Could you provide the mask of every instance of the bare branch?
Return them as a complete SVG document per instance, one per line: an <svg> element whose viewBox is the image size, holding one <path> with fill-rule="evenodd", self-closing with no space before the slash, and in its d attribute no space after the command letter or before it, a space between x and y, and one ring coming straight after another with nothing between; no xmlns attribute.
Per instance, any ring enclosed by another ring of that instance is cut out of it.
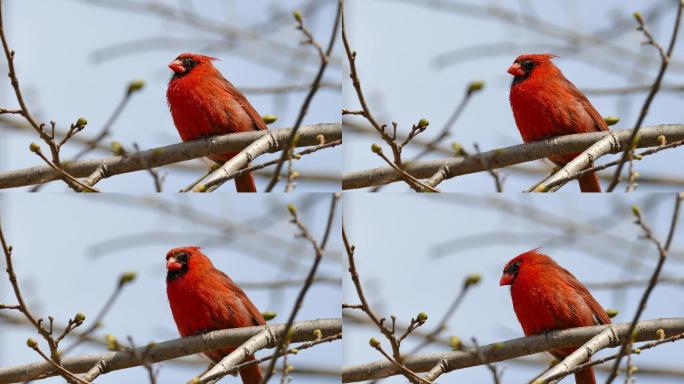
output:
<svg viewBox="0 0 684 384"><path fill-rule="evenodd" d="M442 167L446 167L448 178L466 174L504 167L529 161L545 158L551 155L560 155L584 151L605 136L610 136L611 147L610 153L620 152L628 142L631 130L623 130L561 136L544 140L497 149L465 157L461 157L438 160L420 161L406 165L403 169L415 178L422 179L430 177L437 173ZM390 167L379 167L373 169L349 172L343 175L342 189L353 189L386 184L402 180L401 175ZM649 127L645 127L640 130L640 139L636 147L650 147L660 145L660 136L664 136L669 141L675 141L684 139L684 125L657 125Z"/></svg>
<svg viewBox="0 0 684 384"><path fill-rule="evenodd" d="M613 328L620 341L626 339L631 323L604 325L552 331L545 334L525 337L480 346L480 351L486 362L496 362L560 348L576 347L586 342L609 327ZM427 372L442 362L445 367L445 372L485 364L472 350L464 350L445 353L436 353L404 357L405 366L415 372ZM367 363L343 368L342 379L344 383L378 379L398 374L399 370L385 359ZM669 335L684 333L684 318L668 318L640 321L636 328L636 341L657 340L661 329Z"/></svg>
<svg viewBox="0 0 684 384"><path fill-rule="evenodd" d="M180 357L241 344L267 327L271 329L274 334L281 335L285 328L285 324L240 328L215 331L200 335L160 342L149 348L148 354L150 364ZM139 366L143 363L135 356L127 352L121 351L101 354L62 358L62 366L73 373L84 373L97 364L101 364L107 368L103 373L116 370ZM315 340L315 331L319 329L324 337L330 336L340 333L342 325L341 318L301 321L293 324L290 335L292 342L305 342ZM57 375L56 370L49 363L37 362L20 366L0 368L0 383L34 380ZM147 347L138 348L140 354Z"/></svg>
<svg viewBox="0 0 684 384"><path fill-rule="evenodd" d="M125 173L139 171L220 153L240 151L262 136L267 135L273 135L278 141L277 149L284 148L287 144L286 140L291 133L292 129L276 129L272 130L248 132L215 136L187 142L160 147L122 156L114 156L98 159L80 160L63 164L63 169L74 177L87 177L100 166L107 166L109 176ZM5 172L0 174L0 188L10 188L43 183L58 179L60 174L47 165ZM337 123L303 126L299 132L298 146L309 146L319 144L317 136L322 135L329 141L341 139L341 124Z"/></svg>

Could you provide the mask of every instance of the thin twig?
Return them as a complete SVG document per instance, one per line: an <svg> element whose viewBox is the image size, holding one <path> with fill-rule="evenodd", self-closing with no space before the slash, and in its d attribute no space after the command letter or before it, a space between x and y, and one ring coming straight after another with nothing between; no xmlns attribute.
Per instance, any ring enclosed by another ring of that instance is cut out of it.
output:
<svg viewBox="0 0 684 384"><path fill-rule="evenodd" d="M666 261L669 250L678 222L681 203L684 198L684 193L675 194L675 204L672 213L670 224L669 232L664 243L655 238L649 226L643 221L640 210L636 207L633 208L633 212L636 218L636 222L641 228L646 238L650 241L654 243L658 250L659 256L658 262L652 274L648 285L643 293L627 334L632 335L645 308L651 293L657 284L664 262ZM624 355L630 351L634 336L630 336L622 342L620 350L607 380L605 384L610 384L617 376L621 360Z"/></svg>
<svg viewBox="0 0 684 384"><path fill-rule="evenodd" d="M633 144L629 145L624 148L620 162L606 191L611 193L619 182L623 167L625 162L631 159L634 149L634 145L637 141L639 131L653 100L660 89L660 84L669 65L675 45L684 7L684 0L679 0L672 34L668 48L665 54L660 45L653 39L648 30L643 19L640 15L636 17L640 27L648 39L648 44L653 45L659 52L661 60L660 68L649 93L645 99L631 135L628 142Z"/></svg>
<svg viewBox="0 0 684 384"><path fill-rule="evenodd" d="M279 337L275 350L276 355L284 352L290 342L288 334L303 303L305 297L315 278L320 263L324 255L328 236L330 232L335 214L338 201L340 198L340 193L334 193L331 197L331 205L329 210L326 228L321 242L316 241L309 231L305 224L301 222L295 206L293 205L288 206L293 222L300 231L300 236L309 242L314 250L315 257L304 283L296 299L282 335L285 336ZM262 380L261 384L267 383L274 373L274 369L278 358L274 358L270 363Z"/></svg>
<svg viewBox="0 0 684 384"><path fill-rule="evenodd" d="M272 177L265 191L270 193L280 178L280 173L284 162L290 158L298 140L297 133L307 113L310 104L320 87L321 82L326 69L328 66L336 38L342 11L342 0L339 2L331 36L326 49L325 54L321 54L321 62L317 73L311 85L311 89L305 98L299 113L287 142L288 144L283 151L281 155Z"/></svg>

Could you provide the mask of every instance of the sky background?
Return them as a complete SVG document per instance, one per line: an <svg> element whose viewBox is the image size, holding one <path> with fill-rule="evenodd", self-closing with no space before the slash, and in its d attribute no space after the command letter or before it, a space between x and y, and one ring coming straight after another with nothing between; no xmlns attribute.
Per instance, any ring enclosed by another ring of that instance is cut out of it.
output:
<svg viewBox="0 0 684 384"><path fill-rule="evenodd" d="M632 16L634 11L641 11L657 40L665 47L669 42L677 2L673 0L540 1L536 0L440 1L417 0L348 0L347 5L347 31L357 56L356 64L366 98L376 118L382 123L398 122L400 132L407 133L422 117L430 120L430 128L419 136L425 140L436 136L463 96L469 83L476 80L485 81L485 88L474 96L444 142L444 147L449 148L454 140L473 153L473 143L478 143L482 151L518 144L522 141L514 122L508 99L511 76L505 71L519 54L551 52L561 56L554 60L568 79L581 89L615 87L649 84L654 80L659 62L644 63L642 57L652 61L658 54L653 47L640 45L644 38L642 33L635 30L636 22ZM569 28L582 34L607 39L611 44L635 53L626 55L604 47L590 45L583 41L571 44L565 36L561 37L515 24L530 25L512 17L505 17L507 21L479 14L454 12L449 9L438 9L433 5L447 3L497 7L538 18L553 25L550 31L557 33L563 28ZM369 149L375 141L384 144L377 134L367 135L352 134L345 130L345 172L367 169L387 164ZM627 97L587 95L602 116L618 116L622 120L611 129L628 129L634 124L646 93ZM681 106L683 94L659 92L643 124L681 123L684 117ZM684 151L680 148L653 156L637 164L637 171L646 176L682 176L681 169L672 166L684 160ZM492 177L484 173L463 176L439 184L442 191L495 191ZM680 35L675 50L675 59L662 84L681 84L684 79L684 42ZM510 173L504 184L504 191L522 191L535 184L542 176L508 172L503 169L502 174ZM360 108L349 79L345 77L343 85L344 106L352 111ZM404 151L403 159L410 159L421 146L409 144ZM382 190L407 191L409 186L397 183ZM364 118L349 115L344 121L363 123ZM656 190L681 190L681 185L676 187L659 185ZM526 165L551 170L548 166L536 161ZM652 6L661 12L658 18L649 17ZM576 183L571 183L562 190L578 191ZM434 154L426 159L444 158L445 154ZM639 190L654 190L644 183ZM614 23L624 23L619 29L613 28Z"/></svg>
<svg viewBox="0 0 684 384"><path fill-rule="evenodd" d="M80 197L62 194L0 194L0 216L7 241L14 246L14 264L24 296L35 315L43 317L53 315L58 323L64 324L79 311L86 315L84 326L88 326L113 290L121 273L131 270L137 272L137 279L125 288L96 335L103 340L108 333L123 341L130 335L138 345L178 338L165 291L165 254L172 247L188 245L202 246L215 265L243 287L249 297L261 311L275 311L279 316L272 323L286 322L300 288L295 287L272 290L258 289L246 284L287 279L303 280L313 260L314 253L307 241L294 237L298 230L289 220L286 204L296 204L303 220L317 240L321 238L327 218L330 201L330 194L246 196L237 201L209 195L191 199L147 196L135 197L117 194ZM288 362L295 367L294 381L304 383L332 383L340 381L335 377L297 375L296 368L314 367L338 370L341 364L342 342L322 344L290 358ZM0 320L0 366L5 367L42 360L24 344L29 336L40 340L33 328L11 326ZM312 285L297 320L340 317L341 288L339 283ZM326 255L320 267L319 275L340 279L340 211L338 209ZM160 363L159 383L185 382L207 367L203 357L198 365L180 365L169 362ZM147 382L146 371L140 367L112 372L97 379L101 383ZM15 302L8 280L5 275L0 281L0 303ZM106 347L84 344L71 354L106 353ZM52 378L40 382L59 383L64 379ZM225 383L239 382L237 378L227 377ZM1 263L4 276L4 255Z"/></svg>
<svg viewBox="0 0 684 384"><path fill-rule="evenodd" d="M498 286L506 262L524 251L539 247L588 286L602 307L620 311L614 322L627 322L631 320L644 287L619 291L591 288L591 283L650 277L657 258L657 252L651 244L639 239L640 230L633 222L630 204L637 203L641 208L645 218L660 240L667 235L675 196L665 194L619 197L556 195L466 195L346 194L344 198L345 225L350 242L356 246L356 264L368 300L380 316L388 318L393 314L404 324L423 310L429 317L423 331L432 331L461 287L466 276L473 273L482 274L481 282L468 292L462 304L448 323L444 336L458 335L465 344L474 336L481 345L522 337L523 333L513 311L508 287ZM377 337L388 351L389 345L376 328L357 326L345 321L345 365L354 365L384 358L368 345L369 337ZM681 316L684 306L683 286L659 285L654 289L642 319ZM633 360L640 367L667 367L681 370L682 344L670 343L643 353ZM502 362L496 365L503 370L502 384L526 383L545 367ZM664 267L663 276L684 276L684 228L680 224L673 243L671 256ZM490 373L484 366L450 372L439 382L492 383ZM349 276L346 272L343 280L344 303L359 303ZM658 378L636 375L639 383L681 383L681 378ZM401 346L406 353L422 339L409 337ZM448 346L432 345L421 352L448 352ZM406 383L405 378L398 376L382 383ZM598 382L605 380L605 374L598 373ZM563 382L573 382L571 377Z"/></svg>
<svg viewBox="0 0 684 384"><path fill-rule="evenodd" d="M90 123L80 135L90 138L96 134L119 102L129 82L136 79L145 79L146 87L134 96L112 129L112 135L103 142L107 145L114 139L131 149L133 141L143 149L172 144L180 141L167 107L165 92L170 73L166 65L181 52L197 52L219 57L215 64L227 79L239 88L311 83L320 63L316 51L310 46L299 46L304 37L296 28L292 12L301 8L307 26L324 46L329 39L336 10L334 0L301 1L171 0L154 2L191 11L211 20L206 27L231 27L242 31L235 39L166 19L128 6L115 7L128 1L59 0L55 1L11 0L3 3L10 45L16 52L15 65L26 100L32 112L43 121L55 120L59 129L66 129L82 115ZM29 142L40 140L33 131L20 132L0 126L0 172L43 164L42 160L28 150ZM274 114L280 117L270 128L289 127L293 125L306 92L283 96L245 94L260 114ZM338 87L319 90L303 123L340 122L341 93ZM294 166L304 176L306 172L339 176L342 165L342 148L333 148L305 157ZM104 191L151 192L154 184L145 171L110 178L98 184ZM168 175L164 186L167 191L176 191L191 183L206 170L206 166L191 172L165 167L160 170ZM3 107L14 108L17 104L6 77L0 84L0 102ZM323 81L340 83L339 44ZM339 183L302 182L297 185L301 191L326 191L339 189ZM62 158L67 159L81 149L79 144L64 146ZM60 191L67 189L63 183L53 183L45 190ZM112 155L107 151L97 151L86 156L92 158ZM257 189L263 189L268 180L257 178ZM221 190L234 192L232 182ZM244 30L261 38L250 40ZM314 4L310 13L303 5ZM131 3L144 4L149 2L136 0ZM263 156L260 161L274 157Z"/></svg>

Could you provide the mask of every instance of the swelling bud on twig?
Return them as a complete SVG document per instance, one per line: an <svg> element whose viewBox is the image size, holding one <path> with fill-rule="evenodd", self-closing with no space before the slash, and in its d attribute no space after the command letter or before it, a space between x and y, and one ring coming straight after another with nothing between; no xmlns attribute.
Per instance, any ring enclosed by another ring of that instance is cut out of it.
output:
<svg viewBox="0 0 684 384"><path fill-rule="evenodd" d="M452 349L453 350L457 350L461 349L462 345L460 338L457 336L451 336L449 340L449 344Z"/></svg>
<svg viewBox="0 0 684 384"><path fill-rule="evenodd" d="M85 127L88 123L87 119L80 117L76 122L75 126L78 127Z"/></svg>
<svg viewBox="0 0 684 384"><path fill-rule="evenodd" d="M279 118L275 115L272 114L262 115L262 119L266 125L271 124L275 122L275 121Z"/></svg>
<svg viewBox="0 0 684 384"><path fill-rule="evenodd" d="M265 311L267 312L263 312L262 315L266 321L269 321L277 317L277 313L273 311Z"/></svg>
<svg viewBox="0 0 684 384"><path fill-rule="evenodd" d="M463 155L464 152L461 144L456 142L451 143L452 149L457 155Z"/></svg>
<svg viewBox="0 0 684 384"><path fill-rule="evenodd" d="M125 152L121 143L116 141L112 141L110 145L112 152L116 155L122 156L124 153Z"/></svg>
<svg viewBox="0 0 684 384"><path fill-rule="evenodd" d="M620 121L620 118L615 116L607 116L603 118L605 122L608 126L612 126L616 124Z"/></svg>
<svg viewBox="0 0 684 384"><path fill-rule="evenodd" d="M313 333L316 341L322 339L323 335L321 330L319 329L315 329Z"/></svg>
<svg viewBox="0 0 684 384"><path fill-rule="evenodd" d="M420 312L417 317L416 320L420 322L424 322L428 319L428 315L424 312Z"/></svg>
<svg viewBox="0 0 684 384"><path fill-rule="evenodd" d="M298 23L302 23L302 15L300 11L297 10L293 12L293 16Z"/></svg>
<svg viewBox="0 0 684 384"><path fill-rule="evenodd" d="M289 204L288 203L287 208L291 215L296 216L297 214L297 210L295 205L293 204Z"/></svg>
<svg viewBox="0 0 684 384"><path fill-rule="evenodd" d="M485 84L484 81L473 81L468 85L467 92L469 94L471 94L478 91L482 90Z"/></svg>
<svg viewBox="0 0 684 384"><path fill-rule="evenodd" d="M614 309L608 309L607 311L606 309L606 314L607 314L609 318L613 318L619 314L619 311Z"/></svg>
<svg viewBox="0 0 684 384"><path fill-rule="evenodd" d="M40 152L40 147L37 143L33 142L31 142L29 146L30 151L34 153L36 153Z"/></svg>
<svg viewBox="0 0 684 384"><path fill-rule="evenodd" d="M372 337L369 341L369 345L374 348L378 348L380 345L379 341L376 338Z"/></svg>
<svg viewBox="0 0 684 384"><path fill-rule="evenodd" d="M640 215L640 209L637 204L633 204L631 207L632 212L635 216L639 217Z"/></svg>
<svg viewBox="0 0 684 384"><path fill-rule="evenodd" d="M428 126L429 125L429 121L427 119L423 118L424 119L420 119L417 125L420 128L424 128Z"/></svg>
<svg viewBox="0 0 684 384"><path fill-rule="evenodd" d="M84 322L86 318L84 314L80 312L75 315L74 320L75 321L79 323Z"/></svg>
<svg viewBox="0 0 684 384"><path fill-rule="evenodd" d="M119 280L119 286L122 286L135 280L136 276L136 272L132 271L128 271L121 274Z"/></svg>
<svg viewBox="0 0 684 384"><path fill-rule="evenodd" d="M464 282L464 288L468 288L479 283L481 279L481 275L479 274L471 274L466 277L466 278Z"/></svg>
<svg viewBox="0 0 684 384"><path fill-rule="evenodd" d="M33 349L37 347L37 343L35 339L31 338L28 338L26 342L26 344L28 347Z"/></svg>
<svg viewBox="0 0 684 384"><path fill-rule="evenodd" d="M639 13L638 11L633 13L633 16L640 24L643 23L643 18L640 12Z"/></svg>
<svg viewBox="0 0 684 384"><path fill-rule="evenodd" d="M144 87L145 83L143 79L139 79L130 82L127 89L127 94L131 94L140 90Z"/></svg>
<svg viewBox="0 0 684 384"><path fill-rule="evenodd" d="M112 351L116 351L119 349L119 345L117 340L113 335L109 334L105 336L105 338L107 346L108 349Z"/></svg>
<svg viewBox="0 0 684 384"><path fill-rule="evenodd" d="M382 150L379 144L375 143L374 142L371 146L371 151L376 154L381 152Z"/></svg>

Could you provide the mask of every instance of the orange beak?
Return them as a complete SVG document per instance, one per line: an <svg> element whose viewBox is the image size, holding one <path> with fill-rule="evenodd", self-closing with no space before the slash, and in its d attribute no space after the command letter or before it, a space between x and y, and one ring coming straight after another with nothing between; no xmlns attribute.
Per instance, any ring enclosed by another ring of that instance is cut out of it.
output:
<svg viewBox="0 0 684 384"><path fill-rule="evenodd" d="M186 72L186 68L185 68L180 60L173 60L168 66L173 72L178 73L184 73Z"/></svg>
<svg viewBox="0 0 684 384"><path fill-rule="evenodd" d="M511 285L513 282L515 278L513 275L506 273L504 273L501 278L500 281L500 286L509 285Z"/></svg>
<svg viewBox="0 0 684 384"><path fill-rule="evenodd" d="M167 259L166 266L167 270L172 271L176 271L181 269L182 267L181 263L179 263L174 257L170 257Z"/></svg>
<svg viewBox="0 0 684 384"><path fill-rule="evenodd" d="M507 72L514 76L523 76L525 73L521 66L517 63L513 63L508 69Z"/></svg>

